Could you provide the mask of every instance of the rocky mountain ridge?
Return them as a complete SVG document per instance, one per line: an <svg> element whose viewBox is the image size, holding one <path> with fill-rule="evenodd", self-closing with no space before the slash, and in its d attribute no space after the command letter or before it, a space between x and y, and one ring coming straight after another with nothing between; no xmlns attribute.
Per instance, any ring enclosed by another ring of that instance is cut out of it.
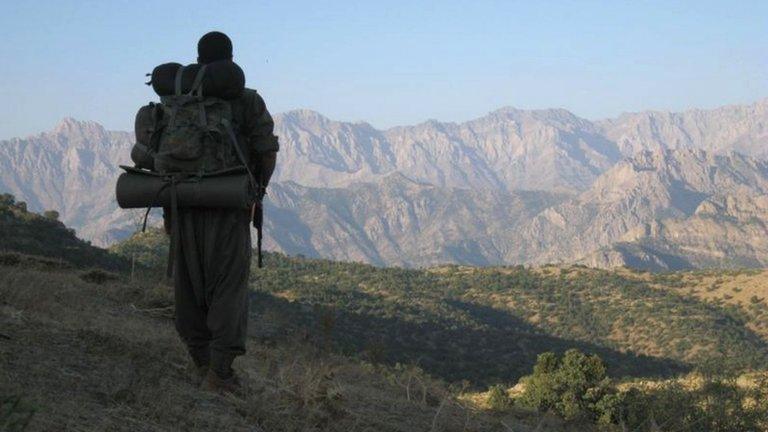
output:
<svg viewBox="0 0 768 432"><path fill-rule="evenodd" d="M584 120L563 109L525 111L507 107L464 123L425 122L418 125L379 130L368 124L332 121L313 111L299 110L276 115L276 132L281 138L281 152L268 203L267 247L273 250L386 265L418 266L452 262L482 265L579 261L598 266L631 265L655 269L720 265L764 265L767 250L748 237L764 236L766 218L764 145L768 98L751 105L672 113L638 113L598 122ZM120 164L128 164L132 133L107 131L96 123L65 119L52 131L25 138L0 141L0 190L27 202L31 210L59 209L62 221L77 229L80 236L104 246L133 233L140 213L117 210L112 193Z"/></svg>

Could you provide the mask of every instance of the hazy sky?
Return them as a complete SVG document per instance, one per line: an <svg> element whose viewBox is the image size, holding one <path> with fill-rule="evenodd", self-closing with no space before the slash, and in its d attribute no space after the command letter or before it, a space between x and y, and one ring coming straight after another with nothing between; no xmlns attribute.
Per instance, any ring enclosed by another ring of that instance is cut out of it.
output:
<svg viewBox="0 0 768 432"><path fill-rule="evenodd" d="M62 116L99 121L111 129L130 130L137 107L156 97L142 82L155 65L169 61L194 62L197 38L213 28L228 33L235 43L235 59L245 71L248 85L263 94L272 112L308 107L339 120L365 120L378 127L415 123L430 119L460 121L477 117L502 106L525 108L563 107L591 119L646 109L677 110L749 102L768 96L768 1L476 1L242 1L201 2L191 1L28 1L4 1L0 22L0 139L50 129Z"/></svg>

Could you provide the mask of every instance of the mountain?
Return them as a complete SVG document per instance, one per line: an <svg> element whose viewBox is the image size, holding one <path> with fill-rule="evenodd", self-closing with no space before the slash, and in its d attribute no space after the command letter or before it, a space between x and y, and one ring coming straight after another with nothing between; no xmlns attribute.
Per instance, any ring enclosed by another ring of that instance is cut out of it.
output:
<svg viewBox="0 0 768 432"><path fill-rule="evenodd" d="M547 192L456 189L415 182L396 172L374 183L355 183L344 188L311 188L291 182L276 183L270 191L266 209L268 215L266 232L270 232L269 249L315 257L326 257L340 260L365 262L381 265L424 266L452 262L486 265L503 263L504 233L513 232L524 222L560 200L565 196Z"/></svg>
<svg viewBox="0 0 768 432"><path fill-rule="evenodd" d="M711 110L694 109L679 113L651 111L625 114L617 118L596 122L596 126L602 135L617 145L624 155L632 155L643 150L680 149L700 149L717 153L733 151L760 158L768 157L768 98L748 105L730 105Z"/></svg>
<svg viewBox="0 0 768 432"><path fill-rule="evenodd" d="M514 250L507 260L543 263L580 260L595 266L628 265L656 270L712 266L764 266L768 261L768 247L762 240L768 233L765 207L768 188L768 163L735 153L727 155L715 155L699 150L665 150L657 152L645 151L618 164L594 182L591 188L578 196L542 212L521 229L519 243L532 246L521 253L522 249ZM607 247L611 253L604 251L594 252Z"/></svg>
<svg viewBox="0 0 768 432"><path fill-rule="evenodd" d="M620 159L621 155L616 146L600 135L593 124L564 110L547 110L527 111L505 108L478 119L460 124L431 121L414 126L400 127L379 131L364 123L346 123L332 121L315 112L305 110L286 113L276 116L277 132L283 143L276 179L280 181L293 181L305 185L325 187L343 186L354 182L369 181L396 171L415 181L441 186L479 189L573 191L584 189L599 175Z"/></svg>
<svg viewBox="0 0 768 432"><path fill-rule="evenodd" d="M282 141L279 161L267 203L266 245L269 249L308 256L361 261L381 265L419 266L450 262L480 265L559 262L580 262L598 266L630 265L654 270L710 266L762 266L766 261L766 246L752 238L764 238L765 206L761 195L765 189L762 162L768 99L750 105L671 113L648 112L623 115L615 119L591 122L560 109L524 111L507 107L464 123L429 122L379 131L369 124L332 121L313 111L302 110L276 115L276 132ZM96 123L65 119L51 132L0 142L0 191L12 193L35 211L58 209L62 221L75 228L81 236L100 246L112 244L135 231L142 212L117 210L112 194L120 163L128 163L132 133L106 131Z"/></svg>
<svg viewBox="0 0 768 432"><path fill-rule="evenodd" d="M9 192L27 203L29 209L34 211L57 210L62 221L78 230L80 236L102 246L128 235L132 226L130 213L119 210L113 198L115 181L119 172L117 165L131 163L129 154L133 139L133 133L106 131L102 126L94 122L83 122L68 118L61 121L53 130L23 139L16 138L0 142L0 192Z"/></svg>

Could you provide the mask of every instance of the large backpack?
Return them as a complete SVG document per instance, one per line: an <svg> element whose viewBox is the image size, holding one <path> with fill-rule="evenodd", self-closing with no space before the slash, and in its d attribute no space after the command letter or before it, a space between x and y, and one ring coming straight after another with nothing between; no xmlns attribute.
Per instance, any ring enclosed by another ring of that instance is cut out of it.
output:
<svg viewBox="0 0 768 432"><path fill-rule="evenodd" d="M156 105L156 109L162 111L155 115L155 125L152 140L155 146L155 170L161 173L178 173L201 174L239 166L249 167L248 161L238 142L232 107L229 101L214 97L203 97L203 79L208 66L202 65L198 70L191 87L187 93L182 93L182 79L185 67L178 67L175 78L175 91L173 95L161 96L161 103Z"/></svg>
<svg viewBox="0 0 768 432"><path fill-rule="evenodd" d="M233 110L230 102L221 98L203 95L203 80L208 65L201 65L187 93L182 92L182 82L185 66L180 66L176 72L174 83L174 94L161 96L161 102L154 105L153 124L150 142L154 152L154 170L165 179L166 185L158 189L158 195L167 187L170 191L172 232L167 274L171 275L173 261L178 257L179 238L177 185L187 182L203 182L206 175L213 175L238 167L247 173L250 191L253 195L252 220L257 233L258 266L262 267L262 213L261 200L265 192L250 169L249 162L238 141L237 124L233 118ZM148 209L144 223L145 230ZM204 208L205 203L197 203Z"/></svg>

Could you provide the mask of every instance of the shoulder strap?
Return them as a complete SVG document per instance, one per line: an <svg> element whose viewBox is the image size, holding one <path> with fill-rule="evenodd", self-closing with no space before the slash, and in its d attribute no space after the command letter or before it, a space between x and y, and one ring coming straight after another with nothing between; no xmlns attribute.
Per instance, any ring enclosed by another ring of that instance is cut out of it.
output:
<svg viewBox="0 0 768 432"><path fill-rule="evenodd" d="M265 189L261 183L261 178L257 181L246 160L233 129L232 124L228 119L223 118L222 122L238 157L245 168L249 176L249 181L256 194L255 201L252 206L251 211L251 219L255 228L257 229L257 263L259 269L263 267L262 247L263 229L263 205L262 201L265 194Z"/></svg>
<svg viewBox="0 0 768 432"><path fill-rule="evenodd" d="M198 97L202 97L202 82L207 66L208 65L203 64L198 71L188 94L189 95L194 95Z"/></svg>
<svg viewBox="0 0 768 432"><path fill-rule="evenodd" d="M256 179L251 170L234 132L230 119L224 118L221 121L229 138L238 158L245 168L249 176L250 182L254 190L260 198L261 194L261 185L257 185Z"/></svg>
<svg viewBox="0 0 768 432"><path fill-rule="evenodd" d="M182 94L182 80L183 72L186 67L187 66L180 66L176 73L175 78L175 90L174 92L176 96L181 96Z"/></svg>

